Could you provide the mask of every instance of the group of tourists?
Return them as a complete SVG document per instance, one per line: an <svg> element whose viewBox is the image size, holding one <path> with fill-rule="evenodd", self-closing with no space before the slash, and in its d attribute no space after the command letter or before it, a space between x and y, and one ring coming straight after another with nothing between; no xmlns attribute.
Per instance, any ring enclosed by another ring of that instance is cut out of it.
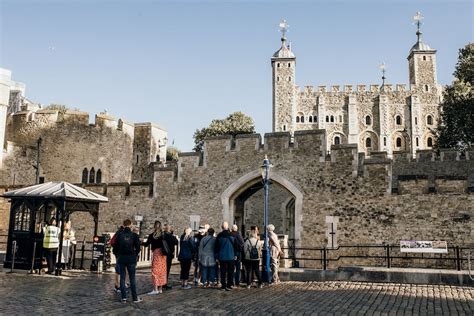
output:
<svg viewBox="0 0 474 316"><path fill-rule="evenodd" d="M76 244L75 233L71 226L71 221L65 222L62 241L62 252L58 255L58 250L60 242L60 230L57 226L56 220L54 217L42 228L43 240L43 256L45 259L47 267L47 274L54 274L58 259L60 260L62 270L71 267L73 246Z"/></svg>
<svg viewBox="0 0 474 316"><path fill-rule="evenodd" d="M185 290L192 288L192 284L205 288L218 287L226 291L230 291L235 287L241 286L241 278L246 288L251 288L254 279L258 288L263 287L263 281L260 272L260 264L262 257L263 240L261 240L258 227L253 225L245 235L245 239L239 232L236 224L230 228L228 222L222 222L221 230L217 235L215 230L208 225L201 226L195 234L190 227L185 229L179 239L174 235L171 225L167 224L162 226L160 221L155 222L153 232L149 234L145 241L141 242L129 219L127 218L111 240L113 252L117 259L115 291L120 292L122 302L127 302L127 292L126 275L128 274L130 282L129 286L131 291L133 302L139 302L143 300L137 296L135 276L137 261L141 246L150 246L153 255L151 272L153 289L147 294L152 295L162 294L163 290L172 288L169 282L169 275L176 248L179 244L178 260L180 264L180 287ZM269 284L280 282L278 275L279 259L282 253L278 237L274 232L275 227L268 224L267 229L268 242L271 258L271 280L267 280ZM191 285L189 281L192 266L194 269Z"/></svg>

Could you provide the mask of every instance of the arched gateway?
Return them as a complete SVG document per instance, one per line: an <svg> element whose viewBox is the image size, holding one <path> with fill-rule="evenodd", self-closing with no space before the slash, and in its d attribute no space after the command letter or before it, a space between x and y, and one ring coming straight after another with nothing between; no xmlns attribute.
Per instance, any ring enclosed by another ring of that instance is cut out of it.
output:
<svg viewBox="0 0 474 316"><path fill-rule="evenodd" d="M271 206L273 201L280 199L281 201L276 202L275 208L269 210L269 218L280 219L277 229L280 233L288 234L290 239L294 239L296 244L299 245L301 238L301 223L302 217L303 195L301 191L290 181L277 173L273 172L269 176L273 184L270 188L269 199ZM257 169L244 175L234 182L222 193L221 198L223 209L223 216L224 220L235 223L243 229L249 228L250 225L261 224L258 219L263 217L263 199L258 199L261 204L257 208L260 213L250 216L244 212L250 212L244 203L262 189L262 180L260 170ZM281 216L272 216L272 213L279 212ZM253 218L250 222L245 219Z"/></svg>

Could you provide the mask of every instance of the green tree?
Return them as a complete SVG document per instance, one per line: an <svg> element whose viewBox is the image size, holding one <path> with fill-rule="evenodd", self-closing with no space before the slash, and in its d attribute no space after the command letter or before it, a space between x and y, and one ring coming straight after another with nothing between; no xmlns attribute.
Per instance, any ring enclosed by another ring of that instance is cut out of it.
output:
<svg viewBox="0 0 474 316"><path fill-rule="evenodd" d="M197 129L193 135L195 144L194 151L201 151L204 144L204 140L209 137L215 136L226 135L230 135L235 136L238 134L244 134L255 133L255 126L252 118L248 116L241 112L234 112L224 119L216 119L212 120L209 126L201 129Z"/></svg>
<svg viewBox="0 0 474 316"><path fill-rule="evenodd" d="M472 147L474 143L474 43L470 43L460 50L457 64L454 73L455 79L451 85L446 87L444 94L444 99L441 105L441 120L436 132L437 136L436 148L453 148L462 151Z"/></svg>
<svg viewBox="0 0 474 316"><path fill-rule="evenodd" d="M166 161L176 161L178 160L178 156L181 151L177 148L173 146L168 146L170 147L167 147L166 157Z"/></svg>

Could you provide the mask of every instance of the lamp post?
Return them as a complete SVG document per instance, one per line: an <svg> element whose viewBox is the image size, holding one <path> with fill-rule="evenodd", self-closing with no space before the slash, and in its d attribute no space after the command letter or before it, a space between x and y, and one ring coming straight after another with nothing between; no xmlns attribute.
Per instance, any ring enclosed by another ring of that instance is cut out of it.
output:
<svg viewBox="0 0 474 316"><path fill-rule="evenodd" d="M271 281L270 254L268 239L268 233L267 229L268 223L268 194L269 188L270 170L272 166L270 163L266 155L261 168L261 172L263 181L264 193L264 244L262 252L262 281L266 283L270 283Z"/></svg>

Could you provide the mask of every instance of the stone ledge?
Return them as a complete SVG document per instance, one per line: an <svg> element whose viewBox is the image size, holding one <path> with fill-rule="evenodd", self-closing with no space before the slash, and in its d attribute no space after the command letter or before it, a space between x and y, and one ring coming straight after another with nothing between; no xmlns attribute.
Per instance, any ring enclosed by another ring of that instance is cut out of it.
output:
<svg viewBox="0 0 474 316"><path fill-rule="evenodd" d="M338 270L324 270L314 269L294 268L280 269L279 272L280 279L283 281L317 281L321 282L330 281L346 281L369 282L394 283L423 284L434 284L464 286L474 286L474 280L470 279L467 271L445 270L426 269L378 268L354 267L343 267Z"/></svg>

